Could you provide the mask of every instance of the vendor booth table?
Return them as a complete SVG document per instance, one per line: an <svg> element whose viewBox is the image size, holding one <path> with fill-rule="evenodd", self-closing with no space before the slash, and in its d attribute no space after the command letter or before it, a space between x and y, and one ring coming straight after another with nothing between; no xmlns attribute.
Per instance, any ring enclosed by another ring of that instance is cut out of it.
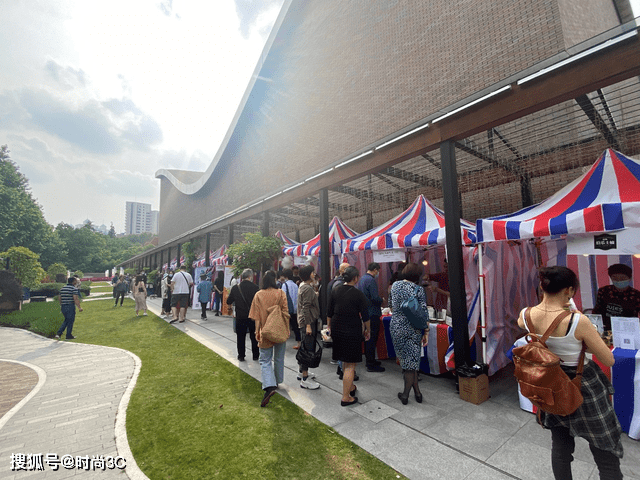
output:
<svg viewBox="0 0 640 480"><path fill-rule="evenodd" d="M435 324L431 323L430 326L428 346L424 347L424 355L421 359L420 368L421 371L428 374L439 375L447 372L445 356L450 346L453 342L453 329L445 324ZM385 333L379 336L377 344L377 354L379 359L395 358L396 354L390 332L390 328L391 316L383 316L380 320L383 324L380 331Z"/></svg>
<svg viewBox="0 0 640 480"><path fill-rule="evenodd" d="M640 440L640 351L618 348L614 348L613 352L615 363L613 367L607 367L601 364L594 358L595 361L611 381L615 391L613 399L614 407L617 416L623 431L627 433L633 439Z"/></svg>

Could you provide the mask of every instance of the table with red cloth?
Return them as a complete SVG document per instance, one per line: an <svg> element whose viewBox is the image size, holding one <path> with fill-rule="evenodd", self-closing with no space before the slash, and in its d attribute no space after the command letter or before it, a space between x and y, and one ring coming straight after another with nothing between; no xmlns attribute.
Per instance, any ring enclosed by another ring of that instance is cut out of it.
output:
<svg viewBox="0 0 640 480"><path fill-rule="evenodd" d="M440 324L434 325L433 322L430 326L428 346L424 347L424 355L421 359L420 366L420 370L425 373L436 375L444 374L448 371L445 360L445 356L450 346L453 342L453 332L452 328L445 324ZM381 333L378 338L377 347L377 355L379 359L395 358L396 354L390 332L390 328L391 316L383 316L380 320L382 323Z"/></svg>

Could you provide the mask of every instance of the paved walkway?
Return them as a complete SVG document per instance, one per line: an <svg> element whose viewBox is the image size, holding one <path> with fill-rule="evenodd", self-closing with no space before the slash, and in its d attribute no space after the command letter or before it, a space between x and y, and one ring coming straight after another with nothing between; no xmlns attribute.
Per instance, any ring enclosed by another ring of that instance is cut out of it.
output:
<svg viewBox="0 0 640 480"><path fill-rule="evenodd" d="M411 479L552 479L550 463L550 435L536 424L535 417L519 409L514 378L508 370L491 378L490 387L491 399L478 406L459 400L452 378L423 376L421 383L424 401L421 405L410 399L408 406L401 405L396 395L402 384L400 369L393 360L383 361L384 373L370 373L359 367L358 396L361 402L358 406L344 408L339 405L342 386L327 351L316 373L322 388L314 391L302 390L296 380L297 367L293 340L289 340L285 363L285 380L278 393ZM127 387L131 388L136 374L135 357L123 350L49 340L20 330L2 328L0 332L0 361L11 360L12 369L0 362L0 416L7 407L14 410L0 419L0 478L64 478L83 474L85 478L144 477L135 467L126 441L122 436ZM210 311L208 321L199 320L200 312L189 310L187 322L175 326L255 378L261 379L257 361L238 362L231 317L215 317ZM10 472L11 453L42 453L64 455L120 455L127 460L127 469L91 472L76 469L51 472L45 462L45 472ZM586 442L578 439L573 470L575 478L596 479L598 475ZM624 478L640 479L640 443L625 437ZM27 402L11 407L6 399L11 395L15 402L35 382L34 371L40 379ZM160 299L149 299L150 312L160 313ZM16 383L10 395L2 386Z"/></svg>

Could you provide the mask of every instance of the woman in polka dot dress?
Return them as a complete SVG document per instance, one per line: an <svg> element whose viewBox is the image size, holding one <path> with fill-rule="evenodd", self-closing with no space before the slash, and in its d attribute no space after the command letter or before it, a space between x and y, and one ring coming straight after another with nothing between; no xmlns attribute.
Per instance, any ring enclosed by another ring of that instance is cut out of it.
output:
<svg viewBox="0 0 640 480"><path fill-rule="evenodd" d="M428 328L423 330L414 328L409 321L401 311L400 305L415 294L416 288L424 269L415 263L409 263L402 271L403 280L395 282L392 286L391 291L393 302L392 320L390 326L390 330L395 351L400 358L400 364L403 370L404 382L404 391L397 395L403 404L407 405L410 392L413 386L416 402L422 403L422 395L419 388L417 375L420 362L420 349L428 343ZM417 292L417 298L426 314L427 308L425 291L421 287Z"/></svg>

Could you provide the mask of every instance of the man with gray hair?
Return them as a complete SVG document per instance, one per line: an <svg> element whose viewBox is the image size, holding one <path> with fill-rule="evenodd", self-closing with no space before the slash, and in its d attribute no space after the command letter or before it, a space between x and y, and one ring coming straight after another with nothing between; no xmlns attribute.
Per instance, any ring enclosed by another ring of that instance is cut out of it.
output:
<svg viewBox="0 0 640 480"><path fill-rule="evenodd" d="M244 361L246 349L246 334L249 333L252 348L253 360L258 360L260 352L257 341L255 337L255 324L253 320L249 318L249 313L254 296L260 289L253 281L254 274L252 269L245 269L241 275L241 280L239 284L232 287L227 299L227 305L235 304L236 328L238 360Z"/></svg>

